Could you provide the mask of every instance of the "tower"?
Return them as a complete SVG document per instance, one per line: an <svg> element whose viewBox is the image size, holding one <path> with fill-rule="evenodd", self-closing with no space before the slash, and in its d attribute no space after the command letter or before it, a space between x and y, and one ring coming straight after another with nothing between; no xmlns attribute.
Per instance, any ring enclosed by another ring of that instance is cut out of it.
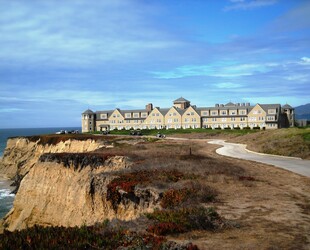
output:
<svg viewBox="0 0 310 250"><path fill-rule="evenodd" d="M95 131L95 113L91 110L89 109L82 113L82 133L85 132L91 132Z"/></svg>
<svg viewBox="0 0 310 250"><path fill-rule="evenodd" d="M190 101L189 101L182 97L181 97L177 99L173 102L174 106L174 107L178 108L183 109L183 110L188 108L190 105Z"/></svg>
<svg viewBox="0 0 310 250"><path fill-rule="evenodd" d="M286 104L282 107L282 111L285 116L286 114L286 117L284 118L286 118L288 123L288 127L294 127L295 121L295 117L294 108L287 104Z"/></svg>

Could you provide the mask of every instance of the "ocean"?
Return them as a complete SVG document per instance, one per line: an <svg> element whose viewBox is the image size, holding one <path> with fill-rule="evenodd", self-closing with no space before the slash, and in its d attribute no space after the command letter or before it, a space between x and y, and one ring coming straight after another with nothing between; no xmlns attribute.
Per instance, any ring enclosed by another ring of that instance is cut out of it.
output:
<svg viewBox="0 0 310 250"><path fill-rule="evenodd" d="M9 137L24 136L38 135L47 134L53 134L62 129L63 130L77 130L81 131L81 127L66 127L62 128L41 128L7 129L0 129L0 157L2 157L5 149L7 140ZM12 208L15 195L11 193L13 191L14 187L10 187L11 181L4 178L3 179L0 175L0 219L4 217L9 211Z"/></svg>

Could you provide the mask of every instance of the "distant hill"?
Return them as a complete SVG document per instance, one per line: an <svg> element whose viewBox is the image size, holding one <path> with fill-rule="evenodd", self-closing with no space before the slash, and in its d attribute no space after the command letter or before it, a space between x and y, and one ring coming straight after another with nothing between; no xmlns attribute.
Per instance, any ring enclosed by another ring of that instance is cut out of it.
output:
<svg viewBox="0 0 310 250"><path fill-rule="evenodd" d="M296 119L305 119L310 120L310 103L307 104L295 107L295 115Z"/></svg>

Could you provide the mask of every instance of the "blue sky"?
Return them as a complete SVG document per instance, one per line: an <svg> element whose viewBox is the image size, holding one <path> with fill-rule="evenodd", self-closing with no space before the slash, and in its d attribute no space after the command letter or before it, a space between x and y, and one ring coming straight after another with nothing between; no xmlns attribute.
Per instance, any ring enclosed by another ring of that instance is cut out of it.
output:
<svg viewBox="0 0 310 250"><path fill-rule="evenodd" d="M80 126L81 113L86 109L99 110L119 108L124 109L142 108L151 101L155 106L170 107L174 99L183 96L198 106L212 106L216 103L238 102L290 104L296 106L310 102L310 1L304 0L125 0L62 0L0 0L0 128L19 127L51 127Z"/></svg>

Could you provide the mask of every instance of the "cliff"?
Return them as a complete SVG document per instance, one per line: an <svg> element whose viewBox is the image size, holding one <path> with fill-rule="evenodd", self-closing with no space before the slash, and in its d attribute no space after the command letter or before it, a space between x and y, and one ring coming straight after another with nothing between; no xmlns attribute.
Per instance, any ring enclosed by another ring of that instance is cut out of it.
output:
<svg viewBox="0 0 310 250"><path fill-rule="evenodd" d="M2 160L0 160L0 174L4 175L13 180L16 187L15 194L19 187L20 182L23 178L30 170L36 163L41 155L45 153L72 152L88 152L104 147L105 145L102 141L96 140L92 137L88 138L83 138L86 140L81 140L81 138L78 138L79 140L68 137L61 137L57 136L53 137L49 136L34 136L30 137L20 137L12 138L8 139L7 144Z"/></svg>
<svg viewBox="0 0 310 250"><path fill-rule="evenodd" d="M136 187L132 192L126 192L126 189L116 188L117 200L115 201L109 192L108 187L112 180L118 177L120 170L129 169L132 164L128 157L105 154L103 150L99 152L90 152L96 149L105 147L106 143L89 139L85 140L71 140L62 141L52 144L43 144L38 141L33 141L28 138L9 139L1 165L0 171L18 180L19 187L15 199L13 207L4 219L3 225L10 231L30 227L36 224L46 226L64 226L89 225L109 219L117 218L123 220L133 219L145 212L152 212L157 205L160 195L155 189L149 188Z"/></svg>

